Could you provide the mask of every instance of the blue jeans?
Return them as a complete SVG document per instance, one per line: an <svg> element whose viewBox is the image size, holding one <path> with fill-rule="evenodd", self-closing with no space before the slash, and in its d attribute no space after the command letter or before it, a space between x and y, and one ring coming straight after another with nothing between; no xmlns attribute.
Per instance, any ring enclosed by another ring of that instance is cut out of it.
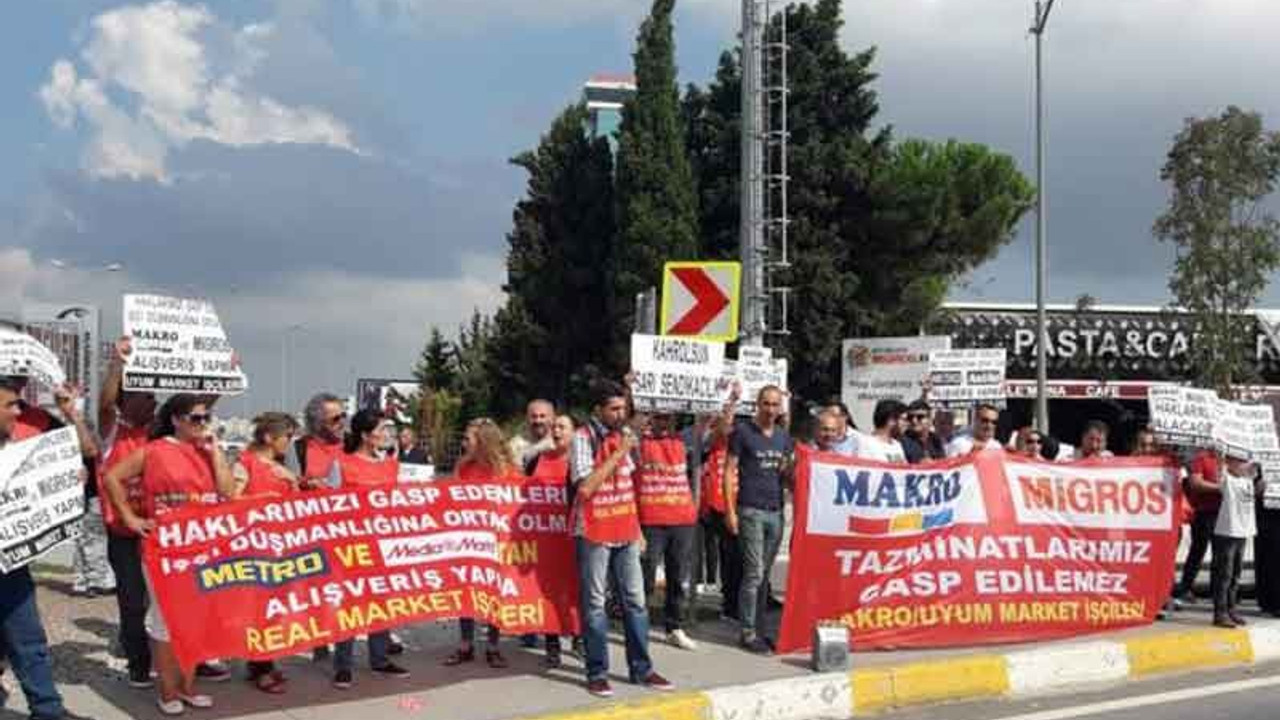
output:
<svg viewBox="0 0 1280 720"><path fill-rule="evenodd" d="M770 511L747 507L741 507L738 513L739 526L738 537L743 557L743 573L739 595L739 608L742 631L744 639L764 635L765 619L768 598L764 589L781 544L784 521L782 511Z"/></svg>
<svg viewBox="0 0 1280 720"><path fill-rule="evenodd" d="M48 643L36 603L35 587L29 572L25 567L0 576L0 646L5 650L11 666L27 699L31 717L37 720L62 717L64 713L62 699L55 686Z"/></svg>
<svg viewBox="0 0 1280 720"><path fill-rule="evenodd" d="M586 672L588 681L608 679L608 643L609 622L605 608L609 576L613 576L624 605L625 646L630 680L641 681L653 671L648 649L649 620L645 601L639 549L637 541L616 548L597 544L578 536L576 540L580 588L580 603L584 621L584 635L586 655Z"/></svg>
<svg viewBox="0 0 1280 720"><path fill-rule="evenodd" d="M375 632L368 635L369 660L371 668L379 668L387 665L387 647L390 637L389 631ZM354 671L354 640L347 640L335 644L334 657L334 671Z"/></svg>

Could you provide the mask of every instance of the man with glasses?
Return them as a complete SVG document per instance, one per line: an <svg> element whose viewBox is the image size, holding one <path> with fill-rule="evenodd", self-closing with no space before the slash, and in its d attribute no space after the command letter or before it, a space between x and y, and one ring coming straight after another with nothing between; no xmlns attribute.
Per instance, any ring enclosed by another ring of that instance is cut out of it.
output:
<svg viewBox="0 0 1280 720"><path fill-rule="evenodd" d="M310 399L304 410L304 420L307 434L293 442L294 457L290 458L291 469L295 471L301 480L301 488L314 489L322 486L330 475L333 466L343 451L343 437L346 426L346 415L341 398L329 393L319 393Z"/></svg>
<svg viewBox="0 0 1280 720"><path fill-rule="evenodd" d="M907 407L907 427L901 438L901 443L908 463L916 464L926 461L946 458L946 448L941 439L934 433L932 423L932 409L925 400L916 400Z"/></svg>
<svg viewBox="0 0 1280 720"><path fill-rule="evenodd" d="M995 436L998 428L1000 411L993 405L984 403L978 405L975 412L975 418L970 436L961 435L954 438L947 447L947 458L964 456L976 451L1003 449L1001 445Z"/></svg>

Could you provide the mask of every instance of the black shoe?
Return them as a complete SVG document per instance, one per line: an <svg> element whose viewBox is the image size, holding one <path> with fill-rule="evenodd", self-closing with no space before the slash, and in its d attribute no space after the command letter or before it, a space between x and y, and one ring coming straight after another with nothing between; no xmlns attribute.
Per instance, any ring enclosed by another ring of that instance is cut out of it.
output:
<svg viewBox="0 0 1280 720"><path fill-rule="evenodd" d="M560 653L548 653L543 660L544 667L548 669L557 669L562 667L563 663Z"/></svg>
<svg viewBox="0 0 1280 720"><path fill-rule="evenodd" d="M372 671L377 674L388 677L401 678L408 677L410 674L408 670L390 662L381 666L372 668Z"/></svg>
<svg viewBox="0 0 1280 720"><path fill-rule="evenodd" d="M148 670L142 670L130 669L128 672L128 683L130 687L141 689L153 688L154 684L154 680L152 679Z"/></svg>
<svg viewBox="0 0 1280 720"><path fill-rule="evenodd" d="M226 667L219 663L206 662L197 665L195 673L196 677L213 682L225 682L231 680L231 673Z"/></svg>
<svg viewBox="0 0 1280 720"><path fill-rule="evenodd" d="M759 637L743 638L740 644L742 648L754 654L761 655L771 655L773 651L772 645L765 638Z"/></svg>
<svg viewBox="0 0 1280 720"><path fill-rule="evenodd" d="M326 662L331 656L331 651L328 645L313 648L312 657L313 662Z"/></svg>
<svg viewBox="0 0 1280 720"><path fill-rule="evenodd" d="M405 649L403 644L394 640L389 640L386 646L386 654L392 656L397 656L403 654Z"/></svg>
<svg viewBox="0 0 1280 720"><path fill-rule="evenodd" d="M351 688L353 684L353 673L349 670L338 670L334 675L332 682L333 687L339 689L343 690Z"/></svg>

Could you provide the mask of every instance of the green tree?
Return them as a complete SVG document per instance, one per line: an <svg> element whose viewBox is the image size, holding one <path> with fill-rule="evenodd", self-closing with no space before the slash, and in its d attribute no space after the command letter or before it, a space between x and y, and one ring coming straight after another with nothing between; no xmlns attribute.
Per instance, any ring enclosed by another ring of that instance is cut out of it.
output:
<svg viewBox="0 0 1280 720"><path fill-rule="evenodd" d="M676 77L672 16L675 0L654 0L650 13L639 29L634 59L637 93L624 107L620 131L616 180L619 233L612 275L613 316L617 321L615 337L624 337L634 325L634 294L660 282L662 266L668 260L697 259L699 250L697 202L692 171L688 159ZM625 343L618 343L618 363L625 355Z"/></svg>
<svg viewBox="0 0 1280 720"><path fill-rule="evenodd" d="M1216 118L1190 118L1175 138L1160 176L1172 189L1168 208L1155 222L1153 232L1158 239L1175 245L1176 259L1169 286L1178 304L1192 312L1197 336L1191 355L1200 383L1230 397L1236 382L1254 380L1249 362L1253 349L1253 324L1243 313L1256 301L1268 284L1270 274L1280 266L1280 222L1263 204L1275 190L1280 170L1280 134L1265 130L1261 115L1232 106Z"/></svg>
<svg viewBox="0 0 1280 720"><path fill-rule="evenodd" d="M587 110L580 104L569 107L558 116L536 149L521 154L510 161L528 174L525 196L516 204L509 239L507 303L494 317L495 330L490 363L495 378L504 391L495 412L511 412L534 396L573 402L585 390L573 379L587 368L605 364L616 332L606 308L611 305L612 286L605 270L611 266L615 233L612 155L606 138L590 138L586 128Z"/></svg>
<svg viewBox="0 0 1280 720"><path fill-rule="evenodd" d="M791 388L800 399L817 399L837 392L840 374L839 353L843 338L913 332L934 312L956 279L990 256L1012 237L1012 229L1031 201L1031 189L1009 159L972 144L910 141L895 146L889 129L872 126L880 105L874 89L873 49L849 55L840 42L841 0L819 0L786 8L789 51L789 196L791 269L781 279L793 289L788 337L769 339L778 353L791 358ZM737 253L740 109L735 101L742 81L735 54L723 54L714 82L705 90L691 88L684 97L683 114L700 189L703 253L710 256L731 257Z"/></svg>
<svg viewBox="0 0 1280 720"><path fill-rule="evenodd" d="M456 371L454 365L454 351L451 343L447 340L438 328L433 326L428 340L420 354L418 362L413 371L413 376L421 388L444 389L452 387L456 378Z"/></svg>
<svg viewBox="0 0 1280 720"><path fill-rule="evenodd" d="M452 391L460 398L462 415L466 419L490 415L492 403L497 394L497 388L491 375L489 360L493 336L493 324L490 318L475 309L469 322L460 328L455 357L457 377Z"/></svg>

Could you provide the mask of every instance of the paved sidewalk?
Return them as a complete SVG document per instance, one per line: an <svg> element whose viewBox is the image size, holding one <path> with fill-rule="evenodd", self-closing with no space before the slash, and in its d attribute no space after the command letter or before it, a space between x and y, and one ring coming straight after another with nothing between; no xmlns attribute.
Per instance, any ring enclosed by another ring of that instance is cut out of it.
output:
<svg viewBox="0 0 1280 720"><path fill-rule="evenodd" d="M243 667L236 663L236 678L228 683L206 686L217 702L216 709L191 713L193 717L322 720L356 717L427 717L457 720L499 720L586 708L606 709L612 705L584 693L580 662L567 653L563 670L549 671L541 667L542 652L523 649L515 639L503 638L503 648L512 664L506 671L492 671L481 662L462 668L445 668L440 663L456 642L456 626L450 622L405 628L401 633L409 650L399 660L413 672L410 678L398 680L371 677L367 672L357 672L357 685L347 692L330 688L330 666L313 664L309 658L291 657L282 663L290 678L288 694L273 697L257 691L243 681ZM58 679L72 711L101 720L156 717L153 692L130 689L124 681L123 661L113 656L116 611L113 598L84 599L68 596L70 576L65 567L46 562L37 567L41 608L50 637ZM787 680L781 687L801 687L819 678L807 668L807 657L758 658L735 647L736 627L725 621L707 618L693 632L702 646L694 653L668 646L655 630L651 649L658 669L685 691L748 685L768 681ZM873 670L972 658L988 658L1004 653L1063 647L1063 643L963 649L855 654L854 670ZM1080 639L1080 644L1100 640L1120 642L1178 631L1203 630L1209 626L1208 606L1202 605L1150 627ZM610 660L617 694L612 703L662 696L627 684L621 639L616 636ZM22 708L22 697L8 672L2 682L11 693L10 708ZM0 720L26 716L0 710Z"/></svg>

